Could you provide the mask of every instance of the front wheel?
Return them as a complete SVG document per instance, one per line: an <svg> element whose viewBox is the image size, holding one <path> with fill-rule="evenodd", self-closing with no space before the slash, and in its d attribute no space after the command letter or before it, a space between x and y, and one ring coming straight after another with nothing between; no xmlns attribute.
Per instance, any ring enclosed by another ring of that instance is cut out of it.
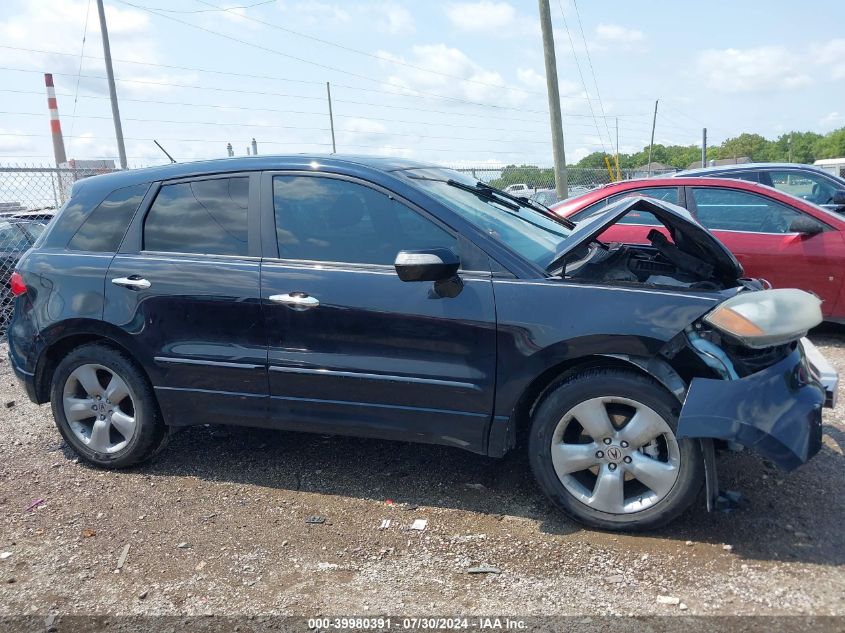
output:
<svg viewBox="0 0 845 633"><path fill-rule="evenodd" d="M635 531L658 528L672 521L692 504L704 481L703 460L698 442L688 439L678 440L676 436L678 403L672 395L657 383L635 372L617 369L592 369L570 376L551 388L534 412L529 446L531 467L542 489L551 500L579 522L602 529Z"/></svg>

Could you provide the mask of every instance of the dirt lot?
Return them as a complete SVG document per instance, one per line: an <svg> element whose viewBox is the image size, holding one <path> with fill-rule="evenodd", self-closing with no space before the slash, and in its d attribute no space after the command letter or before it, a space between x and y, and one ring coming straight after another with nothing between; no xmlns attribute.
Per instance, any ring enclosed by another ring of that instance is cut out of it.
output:
<svg viewBox="0 0 845 633"><path fill-rule="evenodd" d="M47 407L37 407L28 402L3 360L0 371L0 615L39 613L186 614L522 614L790 614L845 615L845 468L845 395L836 411L826 413L822 454L797 471L784 476L751 454L729 454L719 459L723 486L742 493L747 504L738 510L709 514L699 506L664 532L640 536L622 536L583 529L555 512L536 489L522 454L497 461L449 448L223 427L196 427L178 434L154 462L122 473L97 470L78 462L61 442ZM831 361L845 371L845 330L827 329L812 336ZM469 574L476 565L494 565L501 573ZM424 532L407 529L415 518L429 521ZM678 598L681 604L662 604L658 595ZM323 524L305 523L312 514L326 517ZM383 518L394 521L390 529L378 530Z"/></svg>

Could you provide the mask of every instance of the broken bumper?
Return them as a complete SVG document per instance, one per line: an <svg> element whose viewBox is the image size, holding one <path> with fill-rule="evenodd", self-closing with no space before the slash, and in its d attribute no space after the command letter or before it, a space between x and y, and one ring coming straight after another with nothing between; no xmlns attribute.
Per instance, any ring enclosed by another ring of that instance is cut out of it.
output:
<svg viewBox="0 0 845 633"><path fill-rule="evenodd" d="M837 400L838 386L839 378L836 370L818 350L813 343L806 338L801 338L801 344L810 367L825 390L826 397L824 406L827 408L835 408Z"/></svg>
<svg viewBox="0 0 845 633"><path fill-rule="evenodd" d="M809 341L804 340L786 358L766 369L740 379L730 380L695 378L691 382L679 419L677 437L712 438L735 442L755 451L784 470L791 470L806 462L820 450L822 430L822 406L833 405L838 378L835 371Z"/></svg>

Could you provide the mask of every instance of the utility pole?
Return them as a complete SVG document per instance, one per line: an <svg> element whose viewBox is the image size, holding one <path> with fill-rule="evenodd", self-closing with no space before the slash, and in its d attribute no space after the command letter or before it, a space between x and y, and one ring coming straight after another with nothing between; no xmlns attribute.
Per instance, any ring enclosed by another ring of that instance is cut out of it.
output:
<svg viewBox="0 0 845 633"><path fill-rule="evenodd" d="M792 140L793 134L791 131L787 140L788 148L788 162L792 164Z"/></svg>
<svg viewBox="0 0 845 633"><path fill-rule="evenodd" d="M659 100L656 100L653 118L653 123L651 133L651 139L649 149L647 171L647 175L649 178L651 174L652 154L654 142L654 137L656 124L656 120L658 105Z"/></svg>
<svg viewBox="0 0 845 633"><path fill-rule="evenodd" d="M330 87L330 83L326 81L327 92L330 123L333 153L334 154L336 153L335 132L334 133L333 117L331 96Z"/></svg>
<svg viewBox="0 0 845 633"><path fill-rule="evenodd" d="M109 91L119 157L121 169L127 169L127 164L126 154L115 85L105 13L103 0L97 0L101 33Z"/></svg>
<svg viewBox="0 0 845 633"><path fill-rule="evenodd" d="M701 167L706 167L706 162L707 140L707 128L703 128L702 137L701 163Z"/></svg>
<svg viewBox="0 0 845 633"><path fill-rule="evenodd" d="M566 165L558 80L554 42L549 0L539 0L539 8L545 66L553 151L555 178L557 195L562 199L568 198L568 178Z"/></svg>

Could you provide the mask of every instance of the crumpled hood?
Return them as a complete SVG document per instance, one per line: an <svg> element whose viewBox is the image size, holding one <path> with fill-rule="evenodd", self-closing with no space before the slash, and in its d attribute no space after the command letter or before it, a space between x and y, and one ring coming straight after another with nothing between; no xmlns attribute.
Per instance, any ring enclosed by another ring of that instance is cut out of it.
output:
<svg viewBox="0 0 845 633"><path fill-rule="evenodd" d="M677 205L643 196L633 196L621 199L579 222L574 230L560 245L556 253L556 259L597 238L600 234L630 211L640 211L653 214L668 230L675 244L683 251L712 265L719 276L726 279L735 280L743 277L744 272L741 265L729 250L685 209Z"/></svg>

